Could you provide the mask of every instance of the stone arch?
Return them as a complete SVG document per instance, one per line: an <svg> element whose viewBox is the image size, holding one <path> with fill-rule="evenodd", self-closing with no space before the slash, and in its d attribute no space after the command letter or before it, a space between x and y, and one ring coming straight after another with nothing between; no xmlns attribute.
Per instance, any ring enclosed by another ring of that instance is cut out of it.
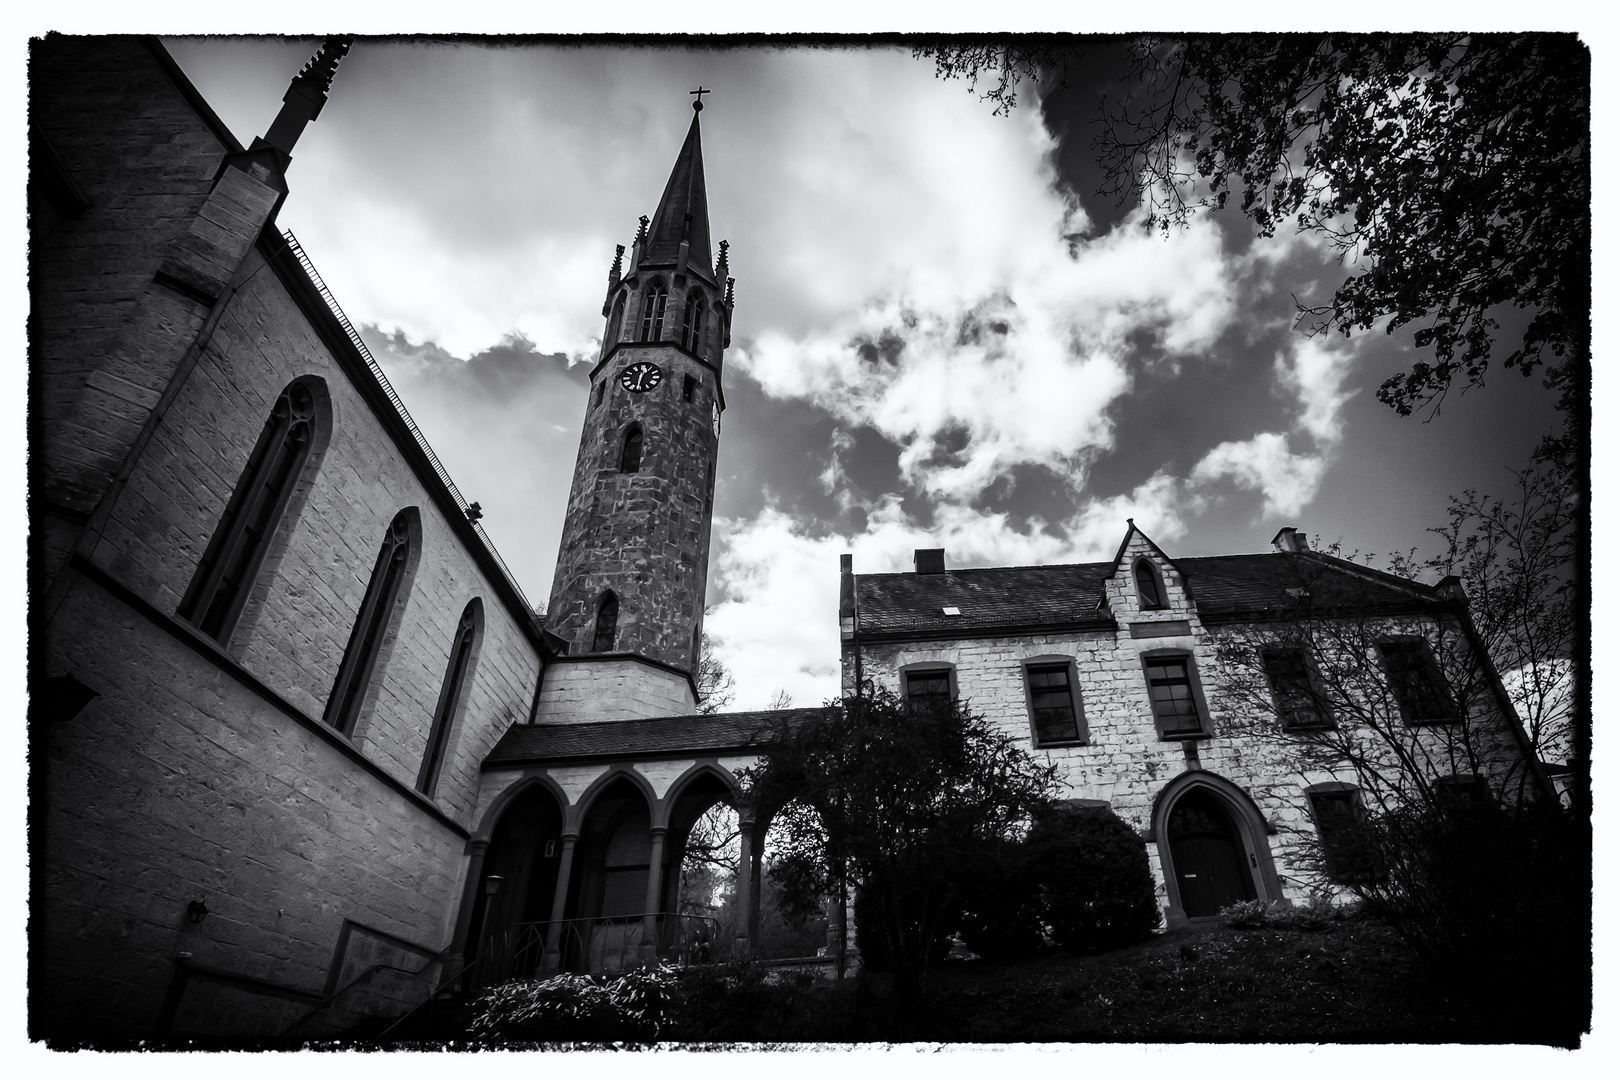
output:
<svg viewBox="0 0 1620 1080"><path fill-rule="evenodd" d="M592 782L574 803L568 807L567 832L577 835L586 817L603 791L618 780L626 780L640 790L647 802L649 818L655 821L659 814L661 801L647 778L628 763L620 762L612 765Z"/></svg>
<svg viewBox="0 0 1620 1080"><path fill-rule="evenodd" d="M670 784L654 815L654 826L668 826L670 812L680 797L696 782L705 775L712 776L729 791L732 803L741 813L744 807L741 786L735 775L714 761L698 761L686 770Z"/></svg>
<svg viewBox="0 0 1620 1080"><path fill-rule="evenodd" d="M538 786L547 789L563 811L566 818L572 807L565 791L548 773L531 773L521 776L496 795L472 833L471 842L489 842L495 825L510 804L529 789Z"/></svg>
<svg viewBox="0 0 1620 1080"><path fill-rule="evenodd" d="M529 972L539 961L563 863L566 801L556 784L543 777L527 777L511 785L490 809L480 826L481 838L469 846L476 853L463 892L463 909L456 938L460 950L479 965L472 980L483 986Z"/></svg>
<svg viewBox="0 0 1620 1080"><path fill-rule="evenodd" d="M1284 897L1267 838L1269 830L1263 815L1250 796L1242 788L1220 776L1201 770L1191 770L1183 773L1169 782L1155 798L1152 815L1152 834L1158 849L1167 892L1167 922L1177 925L1208 913L1189 915L1184 902L1181 874L1186 868L1178 870L1171 835L1171 815L1182 801L1191 795L1224 812L1237 853L1247 866L1243 867L1254 898L1277 901Z"/></svg>
<svg viewBox="0 0 1620 1080"><path fill-rule="evenodd" d="M1170 605L1164 577L1150 559L1144 555L1139 557L1134 561L1132 569L1132 580L1137 593L1138 602L1141 610L1164 610Z"/></svg>

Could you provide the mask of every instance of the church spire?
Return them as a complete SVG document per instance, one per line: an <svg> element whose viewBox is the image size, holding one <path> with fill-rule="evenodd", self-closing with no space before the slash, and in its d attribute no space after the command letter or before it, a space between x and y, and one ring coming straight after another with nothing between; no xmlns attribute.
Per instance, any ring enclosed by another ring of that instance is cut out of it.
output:
<svg viewBox="0 0 1620 1080"><path fill-rule="evenodd" d="M645 244L640 254L639 267L678 266L705 278L711 277L713 261L702 158L699 118L696 114L702 107L701 96L694 104L694 116L650 226Z"/></svg>

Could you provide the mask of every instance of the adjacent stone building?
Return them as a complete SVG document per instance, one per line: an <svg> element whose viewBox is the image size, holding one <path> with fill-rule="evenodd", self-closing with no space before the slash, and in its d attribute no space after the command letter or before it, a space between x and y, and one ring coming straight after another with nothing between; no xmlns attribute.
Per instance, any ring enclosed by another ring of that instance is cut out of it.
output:
<svg viewBox="0 0 1620 1080"><path fill-rule="evenodd" d="M1545 792L1545 780L1495 672L1468 627L1466 604L1453 578L1431 588L1310 550L1293 527L1280 531L1271 553L1172 559L1131 523L1112 563L947 570L942 549L917 550L914 573L857 575L844 555L840 615L844 695L880 685L914 702L942 695L960 698L1038 756L1057 764L1070 802L1111 808L1144 837L1167 920L1174 925L1249 898L1291 902L1333 893L1354 867L1335 866L1333 825L1338 816L1401 794L1386 785L1508 796Z"/></svg>

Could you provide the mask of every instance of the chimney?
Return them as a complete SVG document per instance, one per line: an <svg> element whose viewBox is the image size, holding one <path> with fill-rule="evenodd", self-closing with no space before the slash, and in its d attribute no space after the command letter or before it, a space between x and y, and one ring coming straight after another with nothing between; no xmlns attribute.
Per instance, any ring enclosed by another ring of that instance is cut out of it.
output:
<svg viewBox="0 0 1620 1080"><path fill-rule="evenodd" d="M1307 549L1305 540L1295 527L1282 527L1271 541L1277 552L1300 553Z"/></svg>
<svg viewBox="0 0 1620 1080"><path fill-rule="evenodd" d="M930 549L915 549L914 556L914 564L915 572L919 574L943 574L945 570L943 548L932 548Z"/></svg>

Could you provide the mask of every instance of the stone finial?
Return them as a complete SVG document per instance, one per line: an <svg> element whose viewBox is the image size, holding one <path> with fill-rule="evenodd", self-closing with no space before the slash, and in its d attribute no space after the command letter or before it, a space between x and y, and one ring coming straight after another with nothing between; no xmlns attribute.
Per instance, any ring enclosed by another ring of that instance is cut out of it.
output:
<svg viewBox="0 0 1620 1080"><path fill-rule="evenodd" d="M317 52L293 80L283 100L282 108L263 138L263 142L273 147L289 158L304 128L317 118L324 105L339 62L351 48L353 39L346 36L327 37Z"/></svg>
<svg viewBox="0 0 1620 1080"><path fill-rule="evenodd" d="M299 73L298 79L311 79L323 93L329 91L339 62L353 46L353 36L339 35L327 37L318 51Z"/></svg>
<svg viewBox="0 0 1620 1080"><path fill-rule="evenodd" d="M636 244L642 244L646 241L649 222L649 217L643 214L639 219L638 230L635 239Z"/></svg>
<svg viewBox="0 0 1620 1080"><path fill-rule="evenodd" d="M621 278L622 265L622 261L625 250L625 246L619 243L616 247L614 260L610 272L610 280L616 284Z"/></svg>
<svg viewBox="0 0 1620 1080"><path fill-rule="evenodd" d="M728 253L729 241L723 240L719 242L719 255L715 269L716 280L728 280L727 275L729 271Z"/></svg>

